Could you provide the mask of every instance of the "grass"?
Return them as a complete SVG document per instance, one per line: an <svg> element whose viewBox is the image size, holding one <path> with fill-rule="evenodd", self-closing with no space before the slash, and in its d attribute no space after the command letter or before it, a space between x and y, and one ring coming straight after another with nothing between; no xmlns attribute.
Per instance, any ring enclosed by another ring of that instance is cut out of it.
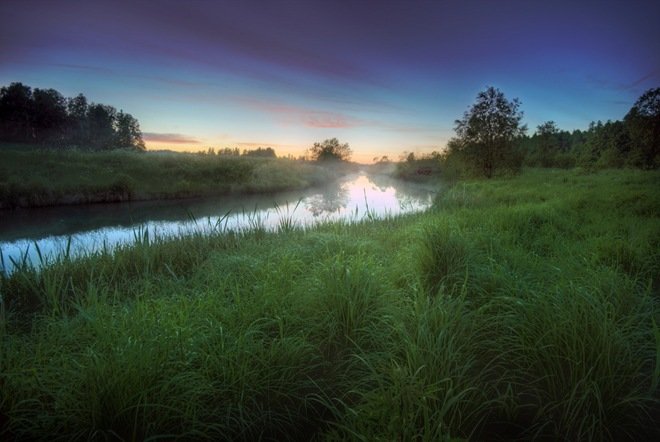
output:
<svg viewBox="0 0 660 442"><path fill-rule="evenodd" d="M660 175L656 172L618 170L587 174L576 171L533 170L515 178L460 183L443 193L427 213L350 223L332 222L304 230L287 221L275 234L260 229L166 240L153 237L110 254L103 251L83 259L62 259L37 272L27 266L0 280L3 302L0 323L0 433L5 439L91 439L312 440L657 440L659 433L660 332L658 303L660 295Z"/></svg>
<svg viewBox="0 0 660 442"><path fill-rule="evenodd" d="M201 154L117 151L93 152L66 150L13 149L9 146L0 150L0 208L29 207L69 204L77 204L217 195L235 192L272 192L303 188L326 182L333 176L327 169L313 165L290 160Z"/></svg>

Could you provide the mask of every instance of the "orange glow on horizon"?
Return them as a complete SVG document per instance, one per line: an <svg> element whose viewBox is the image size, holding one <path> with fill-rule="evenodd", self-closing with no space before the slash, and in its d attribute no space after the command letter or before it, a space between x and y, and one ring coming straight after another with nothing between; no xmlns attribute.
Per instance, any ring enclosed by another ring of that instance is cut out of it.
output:
<svg viewBox="0 0 660 442"><path fill-rule="evenodd" d="M188 153L207 152L209 148L213 148L217 152L227 148L238 148L241 153L245 150L255 149L259 147L265 148L270 147L274 149L277 156L283 158L290 156L296 159L306 154L306 152L313 143L306 145L283 144L279 143L251 142L231 142L223 141L215 143L202 140L198 143L192 144L180 144L146 140L145 143L147 151L166 150L177 152ZM381 150L377 148L364 146L358 147L351 145L353 152L351 156L351 161L361 164L371 164L385 156L391 161L398 161L403 154L408 151L405 149L395 149L389 148ZM411 150L417 155L430 153L434 150L441 150L441 148L429 148L418 149Z"/></svg>

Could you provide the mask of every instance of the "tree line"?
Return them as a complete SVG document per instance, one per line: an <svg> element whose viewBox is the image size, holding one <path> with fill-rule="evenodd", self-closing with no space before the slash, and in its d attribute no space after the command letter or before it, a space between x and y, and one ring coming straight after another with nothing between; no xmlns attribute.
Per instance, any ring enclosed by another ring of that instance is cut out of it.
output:
<svg viewBox="0 0 660 442"><path fill-rule="evenodd" d="M201 152L199 153L212 156L216 155L223 156L243 156L248 157L271 158L277 158L276 153L272 147L259 147L255 149L245 149L241 152L238 147L234 148L228 147L216 150L215 148L211 147L205 152Z"/></svg>
<svg viewBox="0 0 660 442"><path fill-rule="evenodd" d="M477 95L476 101L455 124L456 136L450 140L445 154L435 154L439 160L471 169L475 173L489 177L500 170L518 171L523 165L545 167L634 167L646 169L660 168L660 88L650 89L641 95L621 121L592 122L587 130L575 130L571 132L559 129L554 121L547 121L539 125L532 136L526 135L527 127L521 124L523 113L520 109L521 104L518 99L508 100L498 88L490 87Z"/></svg>
<svg viewBox="0 0 660 442"><path fill-rule="evenodd" d="M575 130L571 132L559 129L555 121L547 121L539 125L533 135L527 135L527 126L522 124L523 114L520 101L515 98L510 100L497 88L489 87L478 94L475 102L455 124L456 136L449 141L445 151L420 156L413 153L404 153L401 158L403 169L408 169L421 161L427 166L433 164L444 166L445 170L453 168L463 172L490 177L502 171L517 172L522 166L567 168L572 167L635 167L645 169L654 169L660 167L660 88L648 89L634 104L622 121L592 122L587 130ZM348 161L352 153L348 143L340 143L335 137L313 145L307 152L310 158L317 161ZM376 163L389 162L388 157L374 157Z"/></svg>
<svg viewBox="0 0 660 442"><path fill-rule="evenodd" d="M37 144L52 147L76 147L81 149L98 150L125 148L144 150L145 148L138 120L131 115L108 105L97 103L89 103L84 95L80 94L72 98L66 98L55 89L34 89L19 82L15 82L0 89L0 142Z"/></svg>
<svg viewBox="0 0 660 442"><path fill-rule="evenodd" d="M542 123L531 136L527 135L527 127L522 124L523 113L519 99L508 100L498 88L490 87L478 94L475 102L455 124L456 136L450 140L444 153L432 153L428 159L438 160L447 165L489 177L500 171L518 171L523 165L541 167L635 167L649 169L660 167L660 88L650 89L641 95L621 121L592 122L587 130L562 131L552 120ZM108 105L89 102L83 94L67 99L54 89L33 89L20 83L14 83L0 89L0 142L38 144L55 147L75 147L92 150L102 150L120 148L145 149L138 121L131 115ZM307 153L311 159L321 161L348 161L352 153L349 145L332 138L313 145ZM243 151L243 156L276 157L272 147ZM225 155L240 155L239 149L227 148L216 152ZM409 163L425 158L409 154L403 158ZM209 149L208 154L216 154L213 149Z"/></svg>

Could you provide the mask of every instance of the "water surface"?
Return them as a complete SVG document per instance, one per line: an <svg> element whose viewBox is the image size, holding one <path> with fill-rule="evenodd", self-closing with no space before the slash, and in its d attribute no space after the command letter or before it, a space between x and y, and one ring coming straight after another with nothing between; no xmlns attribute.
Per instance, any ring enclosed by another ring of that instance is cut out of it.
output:
<svg viewBox="0 0 660 442"><path fill-rule="evenodd" d="M180 200L166 200L139 202L0 211L0 254L4 271L11 271L12 262L27 259L37 265L40 261L38 253L50 259L68 247L72 256L97 251L103 248L111 249L119 244L130 244L146 231L152 236L167 237L197 232L206 233L217 231L239 230L259 227L272 230L291 222L297 226L309 226L326 220L349 220L358 221L367 217L380 217L423 210L431 204L434 192L432 188L404 182L381 175L359 173L346 176L324 187L266 195L246 195Z"/></svg>

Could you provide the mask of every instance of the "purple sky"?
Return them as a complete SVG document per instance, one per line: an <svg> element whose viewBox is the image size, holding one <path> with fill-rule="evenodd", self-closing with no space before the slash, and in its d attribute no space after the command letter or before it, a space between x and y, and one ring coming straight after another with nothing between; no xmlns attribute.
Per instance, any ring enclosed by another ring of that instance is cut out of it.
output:
<svg viewBox="0 0 660 442"><path fill-rule="evenodd" d="M68 97L82 92L92 101L110 104L134 115L140 122L149 148L202 149L207 148L273 146L279 154L300 154L316 141L336 137L352 146L355 160L366 161L380 154L396 158L404 151L427 152L441 149L453 134L453 124L487 85L497 86L510 98L519 97L531 133L542 121L555 120L562 129L586 128L591 120L621 119L641 93L660 84L660 1L432 1L170 1L59 1L1 0L0 5L0 85L18 81L34 87L55 88Z"/></svg>

